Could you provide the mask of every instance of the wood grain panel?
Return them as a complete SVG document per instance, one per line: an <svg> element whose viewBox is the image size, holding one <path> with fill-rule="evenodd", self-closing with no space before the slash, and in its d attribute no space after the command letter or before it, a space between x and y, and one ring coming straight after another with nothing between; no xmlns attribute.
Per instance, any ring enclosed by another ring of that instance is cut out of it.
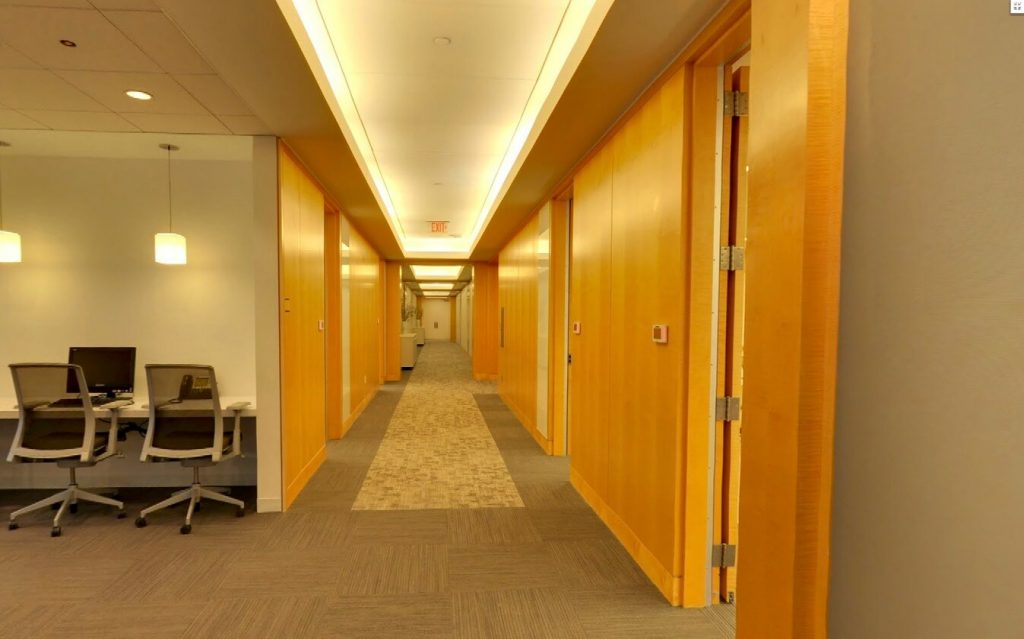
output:
<svg viewBox="0 0 1024 639"><path fill-rule="evenodd" d="M280 156L280 234L282 369L282 465L285 509L290 505L323 460L326 441L326 381L325 334L320 323L325 321L325 202L320 190L282 145Z"/></svg>
<svg viewBox="0 0 1024 639"><path fill-rule="evenodd" d="M384 293L384 284L382 280L379 255L355 228L350 228L350 374L352 414L346 417L346 430L362 411L375 394L380 383L381 370L380 365L382 331L385 318L381 298Z"/></svg>
<svg viewBox="0 0 1024 639"><path fill-rule="evenodd" d="M749 145L748 263L746 309L745 378L744 456L741 482L740 525L744 557L738 577L738 637L825 637L831 495L843 163L848 0L799 0L786 4L754 2L752 17L753 43Z"/></svg>
<svg viewBox="0 0 1024 639"><path fill-rule="evenodd" d="M343 418L342 339L342 321L341 294L342 290L341 259L341 215L328 204L325 220L324 248L326 311L326 415L327 438L338 439L343 435Z"/></svg>
<svg viewBox="0 0 1024 639"><path fill-rule="evenodd" d="M499 346L499 394L527 430L546 445L541 446L550 451L550 443L537 430L537 324L538 266L537 243L538 217L536 213L500 253L498 270L499 290L499 306L505 313L504 341Z"/></svg>
<svg viewBox="0 0 1024 639"><path fill-rule="evenodd" d="M473 376L479 380L496 380L498 376L498 354L500 333L498 287L498 265L487 263L474 263L473 328L472 358Z"/></svg>
<svg viewBox="0 0 1024 639"><path fill-rule="evenodd" d="M549 355L549 429L553 455L566 455L566 411L568 396L567 376L568 342L568 313L567 296L569 283L565 274L569 259L568 245L569 221L569 199L552 201L551 234L550 292Z"/></svg>

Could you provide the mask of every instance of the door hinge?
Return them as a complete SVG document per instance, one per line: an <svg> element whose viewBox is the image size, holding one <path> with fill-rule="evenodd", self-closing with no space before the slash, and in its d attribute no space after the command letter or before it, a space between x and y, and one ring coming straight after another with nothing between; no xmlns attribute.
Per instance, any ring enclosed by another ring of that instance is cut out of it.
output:
<svg viewBox="0 0 1024 639"><path fill-rule="evenodd" d="M745 252L743 248L738 246L725 246L720 248L720 269L726 271L738 271L743 270L745 262Z"/></svg>
<svg viewBox="0 0 1024 639"><path fill-rule="evenodd" d="M749 95L747 92L733 91L726 91L724 94L724 112L727 117L747 116L749 107Z"/></svg>
<svg viewBox="0 0 1024 639"><path fill-rule="evenodd" d="M730 568L736 566L737 545L732 544L721 544L713 546L712 557L712 567L719 568Z"/></svg>
<svg viewBox="0 0 1024 639"><path fill-rule="evenodd" d="M715 414L716 421L738 421L740 418L740 413L741 403L740 398L728 396L716 398Z"/></svg>
<svg viewBox="0 0 1024 639"><path fill-rule="evenodd" d="M567 362L570 366L572 363L572 354L568 354L567 361Z"/></svg>

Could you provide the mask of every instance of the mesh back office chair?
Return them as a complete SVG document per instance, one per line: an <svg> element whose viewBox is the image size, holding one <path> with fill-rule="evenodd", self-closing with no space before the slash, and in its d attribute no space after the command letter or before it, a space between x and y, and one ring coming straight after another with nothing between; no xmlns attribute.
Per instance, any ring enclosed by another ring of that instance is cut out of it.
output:
<svg viewBox="0 0 1024 639"><path fill-rule="evenodd" d="M58 466L69 470L69 483L67 488L57 494L10 513L9 530L17 529L16 517L59 503L59 508L53 520L52 537L61 535L61 519L66 511L76 512L79 499L118 508L118 517L125 517L123 502L85 491L77 486L76 468L89 467L117 453L117 410L130 402L126 401L113 402L102 407L111 411L110 425L107 433L97 433L95 412L90 401L83 370L80 366L68 364L26 364L10 364L19 410L19 421L7 462L55 462ZM51 407L53 401L67 397L78 397L82 403L81 407ZM77 382L78 393L68 393L69 381Z"/></svg>
<svg viewBox="0 0 1024 639"><path fill-rule="evenodd" d="M233 413L233 430L227 437L224 431L224 421L213 367L202 365L145 365L149 394L149 421L141 456L142 461L179 461L183 466L193 468L193 482L191 487L173 493L171 497L141 511L135 523L140 528L146 526L146 517L151 513L185 501L190 502L181 534L191 533L191 517L203 498L237 506L236 516L244 516L244 502L225 495L226 489L205 488L200 485L199 468L216 464L241 454L241 411L250 403L242 402L230 405L226 410Z"/></svg>

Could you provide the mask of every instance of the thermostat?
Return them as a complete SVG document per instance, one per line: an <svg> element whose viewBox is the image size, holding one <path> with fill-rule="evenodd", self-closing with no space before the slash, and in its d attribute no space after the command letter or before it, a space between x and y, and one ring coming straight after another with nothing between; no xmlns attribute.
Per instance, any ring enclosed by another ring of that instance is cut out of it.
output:
<svg viewBox="0 0 1024 639"><path fill-rule="evenodd" d="M669 328L667 324L655 324L652 328L652 342L660 344L668 344L668 330Z"/></svg>

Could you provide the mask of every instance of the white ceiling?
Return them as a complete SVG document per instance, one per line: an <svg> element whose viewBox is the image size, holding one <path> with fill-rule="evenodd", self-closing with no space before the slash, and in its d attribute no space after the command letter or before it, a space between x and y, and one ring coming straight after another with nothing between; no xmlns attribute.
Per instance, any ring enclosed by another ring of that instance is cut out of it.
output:
<svg viewBox="0 0 1024 639"><path fill-rule="evenodd" d="M204 59L183 34L151 0L0 0L0 129L47 129L77 131L195 133L254 135L271 132ZM135 101L124 94L130 88L153 94L151 101ZM72 40L77 47L63 46L60 40Z"/></svg>
<svg viewBox="0 0 1024 639"><path fill-rule="evenodd" d="M536 115L550 99L556 100L557 78L572 72L573 54L581 56L610 3L592 0L278 0L354 149L407 257L467 258L489 215L499 190L513 177L512 164L524 153L526 135L544 124ZM445 234L433 230L430 221L448 221ZM447 46L434 42L440 37L451 41Z"/></svg>

